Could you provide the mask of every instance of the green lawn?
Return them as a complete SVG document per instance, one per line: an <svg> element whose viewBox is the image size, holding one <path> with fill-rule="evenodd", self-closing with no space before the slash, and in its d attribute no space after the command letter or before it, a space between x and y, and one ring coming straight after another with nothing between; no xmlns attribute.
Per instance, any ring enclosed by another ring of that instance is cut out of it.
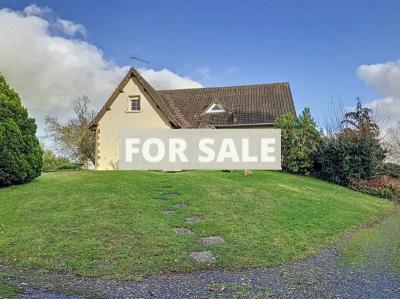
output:
<svg viewBox="0 0 400 299"><path fill-rule="evenodd" d="M82 275L122 278L135 278L160 272L193 270L207 267L230 268L253 267L273 265L303 257L316 252L329 242L341 235L344 231L392 208L392 203L317 180L276 172L254 172L252 176L244 176L242 172L193 172L169 173L124 171L107 172L78 172L45 174L30 184L0 190L0 263L17 268L31 268L65 270ZM212 265L195 265L188 256L188 251L212 250L218 261ZM226 244L216 247L206 247L198 242L199 238L217 234L225 239ZM175 216L165 216L162 211L172 208L173 203L187 203L187 208L179 210ZM202 223L185 225L184 217L200 214L204 219ZM174 228L184 226L193 230L193 235L176 235ZM176 197L160 201L167 193L180 193Z"/></svg>
<svg viewBox="0 0 400 299"><path fill-rule="evenodd" d="M377 224L366 227L360 230L349 240L344 248L342 260L350 265L360 267L366 267L374 269L386 270L394 273L400 275L400 211L398 211L387 217Z"/></svg>
<svg viewBox="0 0 400 299"><path fill-rule="evenodd" d="M8 299L16 297L21 291L20 289L11 285L4 283L3 284L0 280L0 299Z"/></svg>

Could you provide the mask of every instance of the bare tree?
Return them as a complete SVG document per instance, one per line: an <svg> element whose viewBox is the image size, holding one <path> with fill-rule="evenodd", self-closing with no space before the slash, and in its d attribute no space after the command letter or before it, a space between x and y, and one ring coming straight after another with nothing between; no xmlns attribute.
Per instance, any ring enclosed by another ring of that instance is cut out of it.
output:
<svg viewBox="0 0 400 299"><path fill-rule="evenodd" d="M75 101L73 105L74 116L64 124L60 123L56 117L46 116L46 130L49 138L53 141L57 151L68 157L72 160L82 164L86 164L88 160L95 164L95 134L89 128L89 123L93 120L95 115L94 111L89 111L89 105L90 101L87 96L83 96Z"/></svg>
<svg viewBox="0 0 400 299"><path fill-rule="evenodd" d="M400 164L400 121L397 125L397 127L389 129L387 133L387 136L385 137L384 144L388 152L388 161Z"/></svg>
<svg viewBox="0 0 400 299"><path fill-rule="evenodd" d="M346 112L346 110L342 99L338 98L337 100L332 100L330 105L328 107L327 111L322 117L321 125L322 127L323 133L327 135L328 136L332 136L338 133L343 129L343 125L342 121L344 116Z"/></svg>

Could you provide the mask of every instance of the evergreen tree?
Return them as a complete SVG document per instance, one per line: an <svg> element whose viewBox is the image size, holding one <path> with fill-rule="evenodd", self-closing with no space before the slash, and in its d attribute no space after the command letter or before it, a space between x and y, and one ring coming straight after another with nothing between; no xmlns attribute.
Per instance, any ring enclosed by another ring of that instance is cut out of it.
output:
<svg viewBox="0 0 400 299"><path fill-rule="evenodd" d="M309 175L313 171L315 159L321 145L322 137L312 116L309 108L305 108L301 115L297 118L290 114L284 115L278 118L275 124L276 127L281 129L282 151L282 169L289 172Z"/></svg>
<svg viewBox="0 0 400 299"><path fill-rule="evenodd" d="M5 186L27 182L32 180L36 177L40 175L42 164L42 151L38 140L35 134L37 128L34 119L29 117L26 109L22 106L21 101L17 93L9 87L4 77L0 74L0 186Z"/></svg>

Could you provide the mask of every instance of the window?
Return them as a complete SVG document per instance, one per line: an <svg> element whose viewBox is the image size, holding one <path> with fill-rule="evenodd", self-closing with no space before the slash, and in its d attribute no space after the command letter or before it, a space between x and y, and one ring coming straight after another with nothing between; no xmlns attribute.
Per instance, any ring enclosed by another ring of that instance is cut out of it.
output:
<svg viewBox="0 0 400 299"><path fill-rule="evenodd" d="M140 96L129 96L130 104L130 111L141 111L140 100Z"/></svg>
<svg viewBox="0 0 400 299"><path fill-rule="evenodd" d="M213 104L212 104L206 112L209 113L225 112L225 111L221 104L215 103Z"/></svg>

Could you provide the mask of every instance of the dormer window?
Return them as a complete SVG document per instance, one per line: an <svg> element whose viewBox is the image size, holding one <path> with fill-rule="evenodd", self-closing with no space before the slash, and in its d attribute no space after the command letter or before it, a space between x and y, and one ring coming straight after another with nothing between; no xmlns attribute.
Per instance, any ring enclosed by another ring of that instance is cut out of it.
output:
<svg viewBox="0 0 400 299"><path fill-rule="evenodd" d="M212 104L206 112L207 113L214 113L225 112L225 111L221 104L217 103L213 103L215 104Z"/></svg>
<svg viewBox="0 0 400 299"><path fill-rule="evenodd" d="M140 96L139 95L135 95L133 96L129 96L129 111L136 112L140 112L141 110Z"/></svg>

